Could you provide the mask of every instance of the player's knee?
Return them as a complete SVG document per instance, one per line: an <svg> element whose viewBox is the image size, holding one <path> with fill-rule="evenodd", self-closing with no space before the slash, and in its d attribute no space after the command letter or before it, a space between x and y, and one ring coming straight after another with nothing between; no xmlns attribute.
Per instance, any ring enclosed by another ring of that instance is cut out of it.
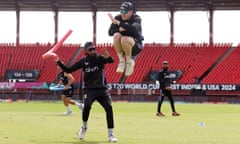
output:
<svg viewBox="0 0 240 144"><path fill-rule="evenodd" d="M113 36L114 41L119 41L121 39L122 35L119 33L115 33Z"/></svg>
<svg viewBox="0 0 240 144"><path fill-rule="evenodd" d="M71 98L66 98L68 103L72 102L71 101Z"/></svg>
<svg viewBox="0 0 240 144"><path fill-rule="evenodd" d="M133 47L135 43L135 42L132 37L124 36L121 38L121 45L124 46L129 46Z"/></svg>
<svg viewBox="0 0 240 144"><path fill-rule="evenodd" d="M134 42L133 38L128 36L122 36L121 41L121 43L127 43L125 42L130 43Z"/></svg>

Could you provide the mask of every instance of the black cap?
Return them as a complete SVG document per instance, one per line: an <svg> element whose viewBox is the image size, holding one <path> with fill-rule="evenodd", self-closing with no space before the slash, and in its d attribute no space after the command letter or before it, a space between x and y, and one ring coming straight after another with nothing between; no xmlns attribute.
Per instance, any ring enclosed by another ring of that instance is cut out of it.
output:
<svg viewBox="0 0 240 144"><path fill-rule="evenodd" d="M168 64L168 61L164 60L166 61L163 61L163 64Z"/></svg>
<svg viewBox="0 0 240 144"><path fill-rule="evenodd" d="M85 50L90 46L94 45L93 42L87 42L84 44L84 48Z"/></svg>
<svg viewBox="0 0 240 144"><path fill-rule="evenodd" d="M134 7L132 3L130 2L123 2L120 7L120 12L121 14L125 14L129 11L134 10Z"/></svg>

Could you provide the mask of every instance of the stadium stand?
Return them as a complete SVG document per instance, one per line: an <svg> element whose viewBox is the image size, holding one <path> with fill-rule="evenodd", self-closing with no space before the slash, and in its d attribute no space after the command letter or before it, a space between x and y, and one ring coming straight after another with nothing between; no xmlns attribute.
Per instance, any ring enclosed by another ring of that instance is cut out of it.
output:
<svg viewBox="0 0 240 144"><path fill-rule="evenodd" d="M15 44L0 44L0 63L1 67L0 72L0 80L2 80L3 81L5 76L5 72L8 67L10 62L11 54L15 46L13 45Z"/></svg>
<svg viewBox="0 0 240 144"><path fill-rule="evenodd" d="M100 54L101 53L101 49L105 48L109 51L110 55L114 58L115 63L109 64L107 64L106 69L105 67L107 77L107 81L110 82L118 82L121 76L121 74L117 73L116 72L117 67L117 63L119 63L117 55L115 52L115 50L112 44L106 43L102 44L98 44L97 46L97 50Z"/></svg>
<svg viewBox="0 0 240 144"><path fill-rule="evenodd" d="M231 43L221 44L217 44L213 46L203 43L199 44L177 44L171 47L169 45L157 44L145 44L143 51L139 55L138 59L136 61L136 65L134 75L127 78L126 82L143 82L148 76L147 74L152 70L160 70L162 65L162 61L168 60L170 64L170 69L175 70L179 70L183 71L183 75L178 82L181 83L194 83L194 77L199 77L211 67L231 46Z"/></svg>
<svg viewBox="0 0 240 144"><path fill-rule="evenodd" d="M171 63L170 68L172 70L182 70L183 74L181 78L176 84L189 84L194 83L193 76L200 76L205 75L200 83L208 85L211 84L220 84L222 86L225 84L234 84L238 85L240 81L238 56L240 52L240 45L235 48L229 43L216 44L211 47L207 44L202 43L200 44L176 44L172 47L168 44L159 44L154 43L152 44L145 44L144 48L137 58L135 68L134 74L126 79L125 83L150 83L153 81L149 81L149 72L153 70L157 70L161 69L162 63L163 60L167 60ZM10 69L21 70L26 70L37 69L40 73L37 82L45 82L50 83L54 81L58 72L55 63L51 60L45 60L41 58L42 54L49 50L51 48L51 44L22 44L17 47L13 44L0 44L0 63L1 67L0 75L1 81L6 82L7 80L5 74L6 70ZM239 101L239 91L228 91L210 90L200 94L199 97L189 97L189 95L195 95L191 89L175 90L174 93L177 100L182 101L221 101L225 102L226 101L235 103ZM156 100L156 96L157 94L155 90L151 91L143 89L136 90L126 89L120 90L114 89L110 92L115 95L115 99L132 101L137 100L145 100L149 101ZM83 48L79 48L79 45L73 44L64 44L57 52L66 65L73 64L85 55ZM106 43L104 44L96 44L97 51L99 52L106 47L115 60L114 64L107 64L106 69L107 79L108 83L118 83L122 75L116 72L118 61L115 51L112 44ZM37 95L49 95L52 99L52 93L46 90L31 90ZM76 80L77 84L80 79L80 72L76 70L73 74ZM23 89L19 89L17 97L27 94ZM7 91L11 95L16 93L13 91ZM235 90L236 86L233 85L231 89ZM209 71L212 66L213 68Z"/></svg>
<svg viewBox="0 0 240 144"><path fill-rule="evenodd" d="M207 44L202 43L200 44L176 44L171 47L167 44L154 44L145 44L142 52L138 56L136 60L135 70L133 75L128 77L125 82L128 83L139 83L146 82L147 78L151 70L157 70L161 69L161 62L167 59L170 63L170 69L184 71L179 83L194 83L194 76L200 77L221 57L227 52L232 45L231 43L216 44L212 47ZM3 81L5 77L5 73L7 69L28 70L39 70L40 74L37 80L39 82L50 82L54 81L57 73L57 70L55 64L52 60L42 60L41 55L51 48L51 44L22 44L17 47L13 44L1 44L0 47L1 52L0 55L1 57L0 61L1 67L0 76ZM203 79L202 83L240 83L239 74L239 65L237 60L240 50L240 45L233 51L211 72ZM106 67L107 81L113 83L119 82L121 74L115 72L117 66L118 60L112 44L106 43L104 44L97 44L97 51L100 52L102 48L107 48L108 50L115 60L116 63L110 64ZM75 44L64 44L57 52L57 53L65 63L68 63L77 51L80 45ZM75 62L85 55L84 51L82 50L73 63ZM78 82L80 77L79 72L72 73ZM219 78L219 73L222 76Z"/></svg>
<svg viewBox="0 0 240 144"><path fill-rule="evenodd" d="M41 61L44 61L44 66L41 70L41 72L38 81L41 82L53 82L55 80L56 76L58 73L56 66L56 64L50 59L45 60L41 59ZM79 47L79 45L75 44L65 44L56 52L64 63L67 63L71 57L72 57ZM40 54L40 58L41 56L44 52ZM46 49L45 53L47 51Z"/></svg>
<svg viewBox="0 0 240 144"><path fill-rule="evenodd" d="M143 49L139 54L136 60L135 69L133 75L129 76L126 80L125 82L127 83L132 82L140 82L144 81L145 77L147 77L148 72L150 71L155 64L157 64L158 61L167 49L168 47L168 45L162 44L145 44Z"/></svg>
<svg viewBox="0 0 240 144"><path fill-rule="evenodd" d="M229 55L229 56L224 59L220 64L216 66L216 68L203 79L202 83L222 83L239 84L240 82L240 72L239 74L240 68L239 58L240 52L240 45L238 45Z"/></svg>
<svg viewBox="0 0 240 144"><path fill-rule="evenodd" d="M179 81L179 83L194 83L194 77L201 77L209 68L210 67L222 56L223 56L226 51L231 47L231 44L227 44L217 44L212 47L208 45L203 45L198 48L199 49L197 53L193 52L195 55L192 61L188 62L189 64L188 68L183 68L184 72L183 76ZM191 47L191 49L194 49L196 47ZM184 57L183 58L184 60Z"/></svg>
<svg viewBox="0 0 240 144"><path fill-rule="evenodd" d="M17 47L11 52L10 63L8 67L8 69L15 70L33 70L37 69L38 70L42 69L44 64L42 60L41 61L41 56L40 56L43 52L47 50L48 45L42 44L22 44Z"/></svg>

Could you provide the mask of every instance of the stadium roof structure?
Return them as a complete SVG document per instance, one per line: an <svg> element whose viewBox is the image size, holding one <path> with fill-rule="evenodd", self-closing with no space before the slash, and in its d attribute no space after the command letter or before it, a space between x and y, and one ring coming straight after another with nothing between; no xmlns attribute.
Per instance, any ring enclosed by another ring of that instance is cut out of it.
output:
<svg viewBox="0 0 240 144"><path fill-rule="evenodd" d="M24 11L68 11L80 12L101 11L118 11L120 4L125 0L0 0L0 11L13 11L17 10ZM240 10L240 0L128 0L134 3L138 11L167 11L171 10L176 11L193 11L198 10L202 11L207 10Z"/></svg>
<svg viewBox="0 0 240 144"><path fill-rule="evenodd" d="M0 11L16 11L16 17L17 21L16 28L17 26L16 33L16 44L19 45L19 38L20 28L19 24L20 18L20 11L52 11L56 14L54 15L55 27L55 42L59 41L58 40L58 12L62 11L69 12L92 12L93 22L93 42L96 42L96 13L100 11L119 11L120 6L122 2L127 1L131 1L135 6L137 11L170 11L170 44L174 44L174 12L179 11L209 11L209 43L212 44L213 42L213 11L218 10L240 10L240 0L0 0Z"/></svg>

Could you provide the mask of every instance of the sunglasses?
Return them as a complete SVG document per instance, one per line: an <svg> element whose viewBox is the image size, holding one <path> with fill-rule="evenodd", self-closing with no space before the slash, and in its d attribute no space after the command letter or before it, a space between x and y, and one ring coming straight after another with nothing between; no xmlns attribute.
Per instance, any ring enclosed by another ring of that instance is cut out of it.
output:
<svg viewBox="0 0 240 144"><path fill-rule="evenodd" d="M95 51L97 49L94 47L90 47L92 48L88 48L87 51L92 52L90 51Z"/></svg>

